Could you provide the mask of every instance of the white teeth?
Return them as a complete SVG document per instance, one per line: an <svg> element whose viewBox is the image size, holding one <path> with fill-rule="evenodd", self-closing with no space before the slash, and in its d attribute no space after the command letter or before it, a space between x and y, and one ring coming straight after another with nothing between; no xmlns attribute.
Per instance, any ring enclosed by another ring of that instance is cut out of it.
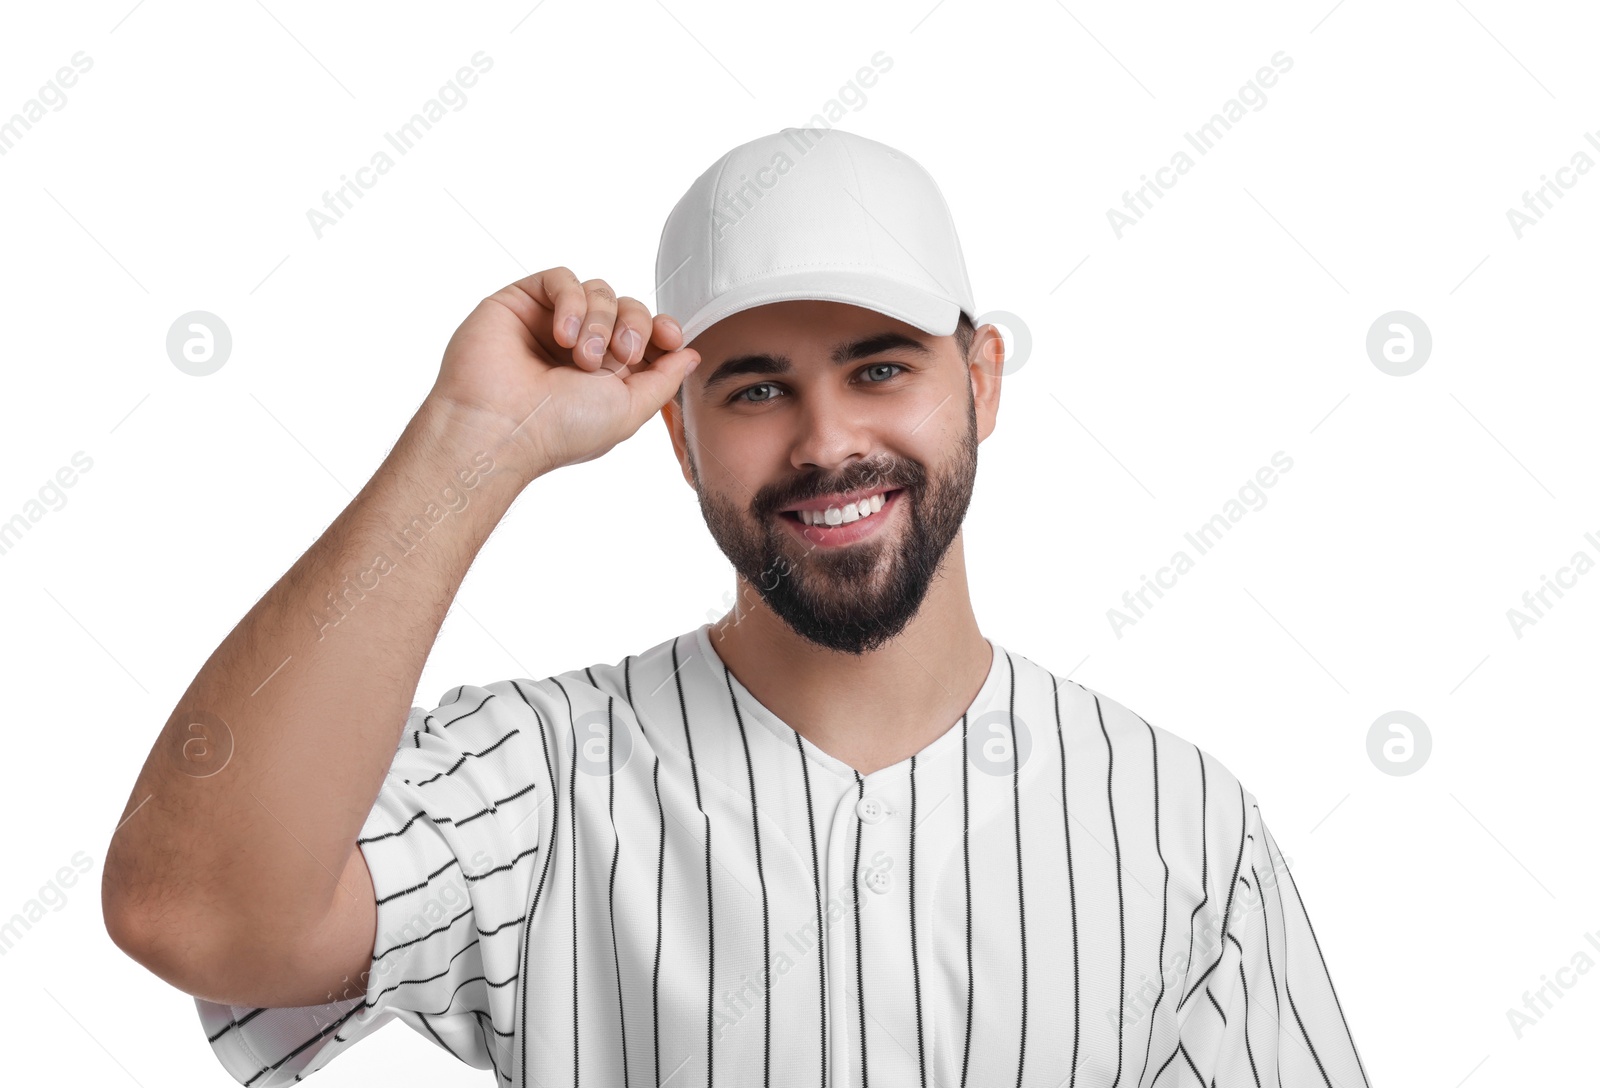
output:
<svg viewBox="0 0 1600 1088"><path fill-rule="evenodd" d="M811 525L821 525L834 526L850 523L873 514L882 509L886 501L884 494L880 493L858 503L850 503L842 507L831 506L822 511L804 510L798 512L803 523Z"/></svg>

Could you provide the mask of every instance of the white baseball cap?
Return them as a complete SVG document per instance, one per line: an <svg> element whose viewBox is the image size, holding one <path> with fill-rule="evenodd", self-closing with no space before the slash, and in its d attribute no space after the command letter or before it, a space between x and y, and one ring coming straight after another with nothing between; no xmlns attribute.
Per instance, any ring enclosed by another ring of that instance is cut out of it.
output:
<svg viewBox="0 0 1600 1088"><path fill-rule="evenodd" d="M952 335L961 311L976 324L976 308L950 209L931 175L908 155L873 140L839 129L787 128L734 147L703 172L674 206L663 227L656 262L656 310L680 321L685 345L716 322L749 308L786 300L829 300L872 309L937 336Z"/></svg>

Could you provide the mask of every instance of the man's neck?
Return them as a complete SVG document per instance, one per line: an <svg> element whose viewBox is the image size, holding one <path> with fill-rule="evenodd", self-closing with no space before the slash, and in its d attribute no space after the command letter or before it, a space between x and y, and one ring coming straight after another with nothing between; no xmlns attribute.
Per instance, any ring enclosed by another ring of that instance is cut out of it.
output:
<svg viewBox="0 0 1600 1088"><path fill-rule="evenodd" d="M817 748L866 774L908 758L942 735L968 709L991 669L993 652L977 625L968 594L961 537L956 536L918 612L901 633L877 649L858 656L828 650L800 637L766 606L753 586L739 579L737 606L708 630L713 649L738 679L765 707Z"/></svg>

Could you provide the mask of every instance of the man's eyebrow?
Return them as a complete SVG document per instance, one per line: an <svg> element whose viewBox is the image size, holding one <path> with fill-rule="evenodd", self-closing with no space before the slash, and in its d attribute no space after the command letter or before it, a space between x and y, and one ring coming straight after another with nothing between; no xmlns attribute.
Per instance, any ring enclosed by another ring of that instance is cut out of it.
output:
<svg viewBox="0 0 1600 1088"><path fill-rule="evenodd" d="M709 392L719 385L745 375L780 375L790 373L794 366L787 356L779 354L756 353L731 357L720 364L707 378L702 386L702 391ZM907 350L925 355L933 355L932 349L920 341L895 331L885 332L840 344L830 353L831 362L840 366L893 349Z"/></svg>

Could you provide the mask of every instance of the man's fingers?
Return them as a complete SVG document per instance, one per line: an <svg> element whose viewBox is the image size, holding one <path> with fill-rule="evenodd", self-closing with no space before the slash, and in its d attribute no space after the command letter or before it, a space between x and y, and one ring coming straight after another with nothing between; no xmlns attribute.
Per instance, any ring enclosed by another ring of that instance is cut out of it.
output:
<svg viewBox="0 0 1600 1088"><path fill-rule="evenodd" d="M592 279L583 282L582 287L586 295L586 310L582 319L577 346L573 352L574 361L580 368L591 371L599 370L604 360L617 316L618 298L603 279Z"/></svg>
<svg viewBox="0 0 1600 1088"><path fill-rule="evenodd" d="M639 300L629 297L618 298L616 321L609 345L610 355L625 366L641 360L643 347L653 334L651 315L648 308Z"/></svg>
<svg viewBox="0 0 1600 1088"><path fill-rule="evenodd" d="M526 276L490 296L514 311L538 344L556 360L569 355L577 368L593 372L604 369L612 372L650 362L682 346L682 329L671 315L651 316L648 307L635 298L616 296L607 281L597 278L580 282L570 268L559 266Z"/></svg>
<svg viewBox="0 0 1600 1088"><path fill-rule="evenodd" d="M558 265L517 280L489 296L513 312L527 329L536 343L554 358L576 345L578 331L587 308L587 296L572 270Z"/></svg>
<svg viewBox="0 0 1600 1088"><path fill-rule="evenodd" d="M668 352L679 349L683 344L682 329L676 319L670 315L664 313L655 315L652 323L650 341L646 344L643 359L652 362Z"/></svg>

